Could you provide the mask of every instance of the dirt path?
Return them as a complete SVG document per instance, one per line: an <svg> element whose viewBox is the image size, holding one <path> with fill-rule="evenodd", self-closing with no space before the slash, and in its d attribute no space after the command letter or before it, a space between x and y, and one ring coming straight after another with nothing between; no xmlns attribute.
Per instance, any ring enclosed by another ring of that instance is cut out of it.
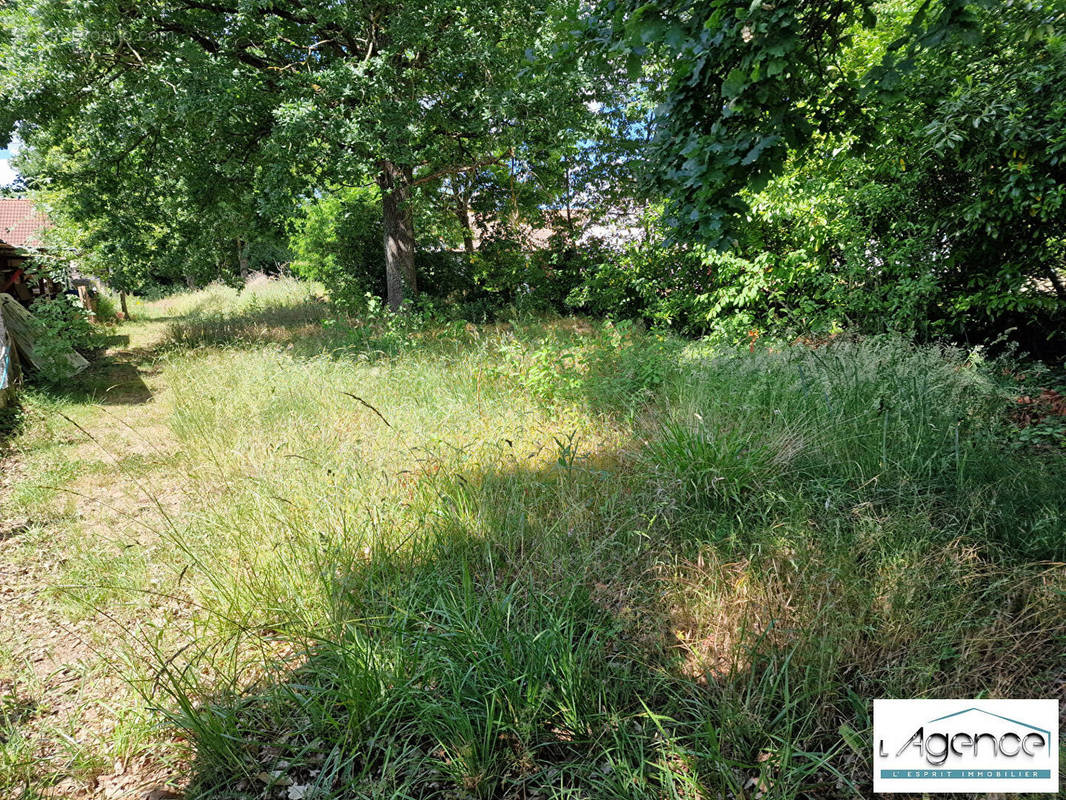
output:
<svg viewBox="0 0 1066 800"><path fill-rule="evenodd" d="M154 351L164 332L164 322L150 320L122 326L108 351L96 360L68 397L26 396L21 428L7 444L0 465L0 798L166 798L165 786L181 779L180 755L159 728L158 720L109 664L117 655L107 628L85 603L117 620L129 611L130 601L120 593L86 588L151 573L150 519L158 513L155 500L179 509L180 495L162 489L155 499L147 495L174 450L166 423L166 385Z"/></svg>

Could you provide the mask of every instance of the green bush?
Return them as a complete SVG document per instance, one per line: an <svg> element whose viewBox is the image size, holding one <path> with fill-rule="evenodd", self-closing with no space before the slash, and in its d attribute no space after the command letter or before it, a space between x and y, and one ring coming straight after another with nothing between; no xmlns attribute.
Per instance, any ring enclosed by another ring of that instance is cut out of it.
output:
<svg viewBox="0 0 1066 800"><path fill-rule="evenodd" d="M520 242L505 235L486 239L474 254L419 246L415 258L421 297L451 302L456 313L479 319L492 318L508 307L527 312L563 309L566 296L578 282L583 251L559 246L530 255ZM336 191L308 201L291 227L290 244L293 254L292 271L298 275L322 282L336 308L348 314L364 314L368 308L368 297L384 298L386 289L382 242L383 234L379 197L376 189L353 188Z"/></svg>
<svg viewBox="0 0 1066 800"><path fill-rule="evenodd" d="M568 244L560 237L553 237L548 248L532 250L519 239L504 234L484 239L471 258L472 272L472 284L465 296L471 311L489 312L489 316L497 314L504 309L512 309L518 313L533 313L564 310L567 295L579 283L583 252Z"/></svg>
<svg viewBox="0 0 1066 800"><path fill-rule="evenodd" d="M40 364L39 377L46 382L57 383L71 376L72 369L66 357L71 350L86 351L97 347L98 337L89 320L87 311L76 298L68 295L60 295L54 298L38 298L30 309L33 315L32 332L35 338L34 353Z"/></svg>
<svg viewBox="0 0 1066 800"><path fill-rule="evenodd" d="M586 259L582 267L582 282L569 292L566 302L573 308L615 320L634 319L692 334L704 333L714 328L717 322L713 290L716 284L716 274L699 249L653 240L628 244L620 249L600 248Z"/></svg>
<svg viewBox="0 0 1066 800"><path fill-rule="evenodd" d="M627 319L614 324L606 322L583 356L586 370L585 394L591 403L599 409L622 409L628 412L649 403L676 378L679 372L679 344L678 339L661 334L645 334L641 328Z"/></svg>
<svg viewBox="0 0 1066 800"><path fill-rule="evenodd" d="M290 244L293 255L291 270L299 276L318 281L324 285L333 303L343 312L352 313L365 310L367 294L384 297L386 287L382 245L383 231L378 190L357 187L338 190L307 201L291 225Z"/></svg>
<svg viewBox="0 0 1066 800"><path fill-rule="evenodd" d="M467 297L474 287L473 268L468 254L446 250L433 250L421 249L416 251L415 262L420 292L425 298L454 300Z"/></svg>
<svg viewBox="0 0 1066 800"><path fill-rule="evenodd" d="M672 56L656 66L661 105L653 120L654 144L644 152L670 205L665 221L675 238L718 249L701 271L680 269L673 254L631 250L593 270L572 300L599 313L643 316L682 328L744 334L744 330L897 332L926 341L987 342L1009 334L1032 351L1061 354L1066 346L1066 276L1063 271L1066 236L1066 125L1066 65L1061 2L921 2L844 4L828 16L799 0L737 7L735 17L716 4L663 3L649 17L640 3L618 3L619 47L662 45ZM833 53L833 68L810 56L823 49ZM865 19L848 18L862 7Z"/></svg>

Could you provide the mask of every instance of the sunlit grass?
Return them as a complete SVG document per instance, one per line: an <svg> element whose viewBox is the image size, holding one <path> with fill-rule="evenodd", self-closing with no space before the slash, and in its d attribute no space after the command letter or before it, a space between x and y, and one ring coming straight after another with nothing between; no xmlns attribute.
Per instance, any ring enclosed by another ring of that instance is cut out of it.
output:
<svg viewBox="0 0 1066 800"><path fill-rule="evenodd" d="M69 552L67 596L118 618L124 671L190 738L195 756L190 798L265 796L299 785L307 797L396 796L568 797L851 796L869 793L868 734L872 698L883 696L1043 696L1053 683L1066 643L1063 566L1066 481L1060 453L1009 447L999 369L961 353L882 339L735 352L585 320L519 320L483 328L445 320L340 319L304 285L279 281L245 293L215 288L150 305L149 313L166 319L159 405L169 421L165 456L145 455L114 467L152 495L134 521L116 517L114 534ZM134 531L150 552L115 549ZM138 748L139 726L131 723L126 752Z"/></svg>

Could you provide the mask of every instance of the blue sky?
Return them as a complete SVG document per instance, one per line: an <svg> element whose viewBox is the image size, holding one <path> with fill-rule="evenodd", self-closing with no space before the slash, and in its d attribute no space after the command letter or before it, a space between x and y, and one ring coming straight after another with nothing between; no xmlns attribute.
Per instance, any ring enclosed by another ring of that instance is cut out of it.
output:
<svg viewBox="0 0 1066 800"><path fill-rule="evenodd" d="M14 152L12 148L6 149L0 148L0 186L10 184L14 179L17 173L11 168L10 160Z"/></svg>

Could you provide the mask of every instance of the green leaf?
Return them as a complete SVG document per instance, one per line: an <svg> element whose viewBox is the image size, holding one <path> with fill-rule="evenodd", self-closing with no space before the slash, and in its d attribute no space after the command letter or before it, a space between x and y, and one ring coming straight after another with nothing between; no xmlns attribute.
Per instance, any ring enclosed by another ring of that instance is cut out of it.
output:
<svg viewBox="0 0 1066 800"><path fill-rule="evenodd" d="M727 98L733 98L740 95L750 82L748 73L744 70L739 68L735 68L728 74L721 87L722 95Z"/></svg>
<svg viewBox="0 0 1066 800"><path fill-rule="evenodd" d="M626 66L627 74L630 79L636 79L642 74L643 68L643 60L640 55L634 52L630 52L626 59Z"/></svg>

